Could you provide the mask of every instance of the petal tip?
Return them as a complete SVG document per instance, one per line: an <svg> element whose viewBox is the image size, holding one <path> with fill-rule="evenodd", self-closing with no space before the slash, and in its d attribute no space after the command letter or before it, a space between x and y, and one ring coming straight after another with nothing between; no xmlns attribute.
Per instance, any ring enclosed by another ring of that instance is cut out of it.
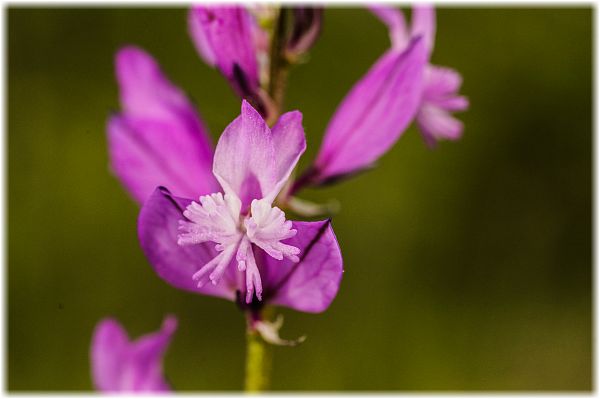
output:
<svg viewBox="0 0 600 399"><path fill-rule="evenodd" d="M131 44L127 44L119 48L116 53L116 58L119 59L123 59L129 57L138 56L147 54L142 48L136 45Z"/></svg>
<svg viewBox="0 0 600 399"><path fill-rule="evenodd" d="M95 336L99 336L113 331L122 330L120 323L113 317L108 317L101 320L97 325L95 329Z"/></svg>
<svg viewBox="0 0 600 399"><path fill-rule="evenodd" d="M178 320L175 315L170 314L168 315L167 315L163 321L162 328L163 332L170 335L170 334L174 333L178 326Z"/></svg>
<svg viewBox="0 0 600 399"><path fill-rule="evenodd" d="M303 120L303 115L301 111L297 110L293 110L288 112L287 112L281 116L281 118L285 117L289 120L292 120L296 122L301 124Z"/></svg>
<svg viewBox="0 0 600 399"><path fill-rule="evenodd" d="M115 55L115 63L117 75L122 78L127 74L132 72L136 65L140 63L150 64L154 65L155 63L150 54L141 48L135 45L125 45L118 50Z"/></svg>
<svg viewBox="0 0 600 399"><path fill-rule="evenodd" d="M242 100L241 110L241 114L243 117L258 118L262 120L261 116L255 108L245 99Z"/></svg>

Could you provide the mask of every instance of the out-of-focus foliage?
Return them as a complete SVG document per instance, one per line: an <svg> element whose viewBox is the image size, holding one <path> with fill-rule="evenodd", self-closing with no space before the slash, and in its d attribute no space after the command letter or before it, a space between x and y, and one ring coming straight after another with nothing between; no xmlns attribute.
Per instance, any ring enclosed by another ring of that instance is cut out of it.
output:
<svg viewBox="0 0 600 399"><path fill-rule="evenodd" d="M315 315L287 311L283 336L309 336L299 348L275 348L274 390L591 390L592 338L592 105L592 9L547 9L439 8L434 63L454 67L464 75L463 93L471 100L471 110L459 116L466 124L464 139L427 150L414 126L380 162L379 167L335 187L304 192L304 198L323 201L337 197L343 206L333 225L343 249L346 270L340 293L327 313ZM119 104L112 63L116 48L127 43L139 44L156 57L168 75L191 95L215 138L239 112L239 101L222 77L199 60L186 33L185 9L42 9L8 8L8 335L8 390L91 390L88 351L94 325L102 316L115 315L134 335L157 329L165 313L177 314L180 324L165 362L166 373L176 390L241 390L244 362L244 318L232 303L175 290L157 277L143 257L136 238L137 207L109 172L104 121ZM310 62L292 71L286 105L302 110L309 148L303 166L316 154L326 123L349 88L388 46L386 28L364 9L327 9L322 36L312 51Z"/></svg>

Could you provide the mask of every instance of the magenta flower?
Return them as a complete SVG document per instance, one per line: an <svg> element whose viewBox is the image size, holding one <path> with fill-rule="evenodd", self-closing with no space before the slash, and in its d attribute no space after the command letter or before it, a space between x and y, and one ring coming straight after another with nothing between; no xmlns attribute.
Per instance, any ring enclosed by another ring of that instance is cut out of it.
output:
<svg viewBox="0 0 600 399"><path fill-rule="evenodd" d="M239 96L252 102L265 115L265 98L260 88L260 64L259 60L267 57L268 45L268 36L258 25L254 17L243 6L194 6L190 11L188 17L189 31L195 46L202 59L209 65L218 69L230 83Z"/></svg>
<svg viewBox="0 0 600 399"><path fill-rule="evenodd" d="M127 47L120 50L116 57L116 72L120 90L120 101L123 109L122 113L111 117L108 123L108 136L111 167L130 193L138 202L143 203L158 185L169 185L175 194L192 197L216 191L218 185L210 171L213 154L212 146L206 129L193 107L182 91L168 81L152 57L139 48Z"/></svg>
<svg viewBox="0 0 600 399"><path fill-rule="evenodd" d="M165 380L162 370L162 359L177 325L177 321L174 316L166 317L160 330L142 337L130 342L126 332L116 320L110 319L104 319L96 327L92 341L91 352L92 373L94 384L99 391L106 392L165 392L170 390L169 384Z"/></svg>
<svg viewBox="0 0 600 399"><path fill-rule="evenodd" d="M433 48L435 29L435 12L431 6L414 6L411 26L408 30L402 13L394 8L385 6L371 6L370 8L389 28L392 46L351 90L339 106L326 129L323 142L313 166L306 171L295 185L292 194L303 186L323 184L368 168L395 143L415 118L427 144L432 147L438 139L458 139L461 135L463 127L461 122L453 118L449 112L464 110L469 106L466 98L456 95L461 83L460 75L451 69L428 65L430 55Z"/></svg>
<svg viewBox="0 0 600 399"><path fill-rule="evenodd" d="M174 196L166 188L158 188L144 205L139 216L138 231L142 249L159 276L175 287L199 293L235 300L245 296L245 301L238 300L242 306L253 303L253 298L308 312L320 312L327 308L337 293L342 275L342 258L330 221L300 222L286 220L284 212L273 203L306 147L301 114L296 111L283 114L271 130L257 111L244 100L240 115L223 132L216 148L213 166L213 172L223 191L200 197L199 202Z"/></svg>
<svg viewBox="0 0 600 399"><path fill-rule="evenodd" d="M462 136L463 124L451 115L451 112L466 110L469 105L468 100L463 96L458 95L462 80L460 74L450 68L428 65L425 70L423 95L417 116L417 123L424 139L430 147L435 146L437 140L445 139L450 140L457 140ZM435 10L430 6L421 5L413 8L412 24L408 32L403 14L395 8L386 6L371 6L371 11L381 19L389 28L392 47L402 49L406 47L411 37L423 35L429 55L433 51L435 31Z"/></svg>

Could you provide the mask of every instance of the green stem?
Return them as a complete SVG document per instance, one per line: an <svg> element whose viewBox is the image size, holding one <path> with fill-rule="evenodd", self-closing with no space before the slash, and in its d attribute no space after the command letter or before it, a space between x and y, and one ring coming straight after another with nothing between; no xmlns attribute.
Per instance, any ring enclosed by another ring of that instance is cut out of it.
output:
<svg viewBox="0 0 600 399"><path fill-rule="evenodd" d="M246 371L245 386L245 392L251 392L258 393L269 389L272 353L270 348L257 331L249 329L247 333Z"/></svg>

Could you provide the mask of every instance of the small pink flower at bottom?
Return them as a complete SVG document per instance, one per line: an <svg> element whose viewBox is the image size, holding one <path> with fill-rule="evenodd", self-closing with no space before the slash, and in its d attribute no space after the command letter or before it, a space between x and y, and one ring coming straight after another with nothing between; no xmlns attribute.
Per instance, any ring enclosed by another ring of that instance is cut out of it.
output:
<svg viewBox="0 0 600 399"><path fill-rule="evenodd" d="M109 393L124 392L167 392L171 390L163 375L162 366L162 359L173 334L177 327L176 317L170 316L165 318L161 329L157 332L145 335L134 341L130 341L124 328L114 319L104 319L97 326L94 333L91 350L92 375L95 387L100 391Z"/></svg>

